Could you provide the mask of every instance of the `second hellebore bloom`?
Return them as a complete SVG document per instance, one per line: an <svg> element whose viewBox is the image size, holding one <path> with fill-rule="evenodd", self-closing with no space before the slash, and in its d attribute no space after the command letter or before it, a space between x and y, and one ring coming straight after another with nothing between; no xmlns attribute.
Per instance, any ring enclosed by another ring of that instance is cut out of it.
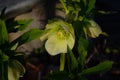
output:
<svg viewBox="0 0 120 80"><path fill-rule="evenodd" d="M89 37L95 38L99 36L102 32L102 31L99 25L93 20L90 20L87 22L91 23L84 28L84 29L86 33Z"/></svg>
<svg viewBox="0 0 120 80"><path fill-rule="evenodd" d="M55 55L62 53L67 53L67 48L68 46L71 50L73 48L75 41L74 31L72 25L62 21L55 21L46 25L45 33L43 35L40 39L42 40L46 40L47 38L46 44L45 42L45 47L47 51L49 54L54 56Z"/></svg>

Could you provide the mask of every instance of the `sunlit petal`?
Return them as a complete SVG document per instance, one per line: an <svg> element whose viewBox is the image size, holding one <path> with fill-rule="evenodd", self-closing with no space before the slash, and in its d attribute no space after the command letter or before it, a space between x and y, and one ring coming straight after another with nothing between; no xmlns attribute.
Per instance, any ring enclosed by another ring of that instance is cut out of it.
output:
<svg viewBox="0 0 120 80"><path fill-rule="evenodd" d="M52 36L50 36L50 39L49 37L45 44L45 47L47 51L50 55L56 55L62 53L67 53L67 43L65 39L60 39L59 36L56 35L56 34Z"/></svg>

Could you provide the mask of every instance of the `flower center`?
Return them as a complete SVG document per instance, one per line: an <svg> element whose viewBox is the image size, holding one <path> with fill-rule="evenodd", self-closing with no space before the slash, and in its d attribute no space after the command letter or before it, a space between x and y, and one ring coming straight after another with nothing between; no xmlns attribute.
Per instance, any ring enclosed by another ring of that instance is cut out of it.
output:
<svg viewBox="0 0 120 80"><path fill-rule="evenodd" d="M57 33L58 38L61 39L65 39L66 35L66 32L63 30L59 30Z"/></svg>

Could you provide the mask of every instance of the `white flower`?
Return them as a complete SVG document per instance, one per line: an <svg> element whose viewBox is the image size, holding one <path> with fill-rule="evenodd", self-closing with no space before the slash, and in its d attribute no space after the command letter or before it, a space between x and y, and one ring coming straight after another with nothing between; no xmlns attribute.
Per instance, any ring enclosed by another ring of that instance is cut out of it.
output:
<svg viewBox="0 0 120 80"><path fill-rule="evenodd" d="M47 39L46 44L45 42L45 47L47 51L49 54L54 56L55 55L62 53L67 53L67 47L70 47L72 49L74 45L75 41L74 31L72 25L62 21L56 21L51 23L50 23L46 25L45 34L43 35L46 35L40 38L40 39L44 40Z"/></svg>
<svg viewBox="0 0 120 80"><path fill-rule="evenodd" d="M25 72L25 68L23 66L19 61L15 60L10 60L8 64L8 80L19 80L19 78L23 76Z"/></svg>
<svg viewBox="0 0 120 80"><path fill-rule="evenodd" d="M87 35L93 38L95 38L99 36L102 32L101 28L100 27L95 21L91 20L89 20L90 25L89 25L83 29L85 30Z"/></svg>

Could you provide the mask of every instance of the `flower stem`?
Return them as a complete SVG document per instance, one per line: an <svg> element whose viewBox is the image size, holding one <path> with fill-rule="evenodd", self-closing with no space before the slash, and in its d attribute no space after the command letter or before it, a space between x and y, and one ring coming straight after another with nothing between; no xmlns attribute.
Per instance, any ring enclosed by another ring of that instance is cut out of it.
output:
<svg viewBox="0 0 120 80"><path fill-rule="evenodd" d="M63 71L65 66L65 53L61 53L60 58L60 71Z"/></svg>
<svg viewBox="0 0 120 80"><path fill-rule="evenodd" d="M65 1L64 0L60 0L60 1L63 6L63 7L65 10L66 16L69 12L67 8L65 2L64 4Z"/></svg>

